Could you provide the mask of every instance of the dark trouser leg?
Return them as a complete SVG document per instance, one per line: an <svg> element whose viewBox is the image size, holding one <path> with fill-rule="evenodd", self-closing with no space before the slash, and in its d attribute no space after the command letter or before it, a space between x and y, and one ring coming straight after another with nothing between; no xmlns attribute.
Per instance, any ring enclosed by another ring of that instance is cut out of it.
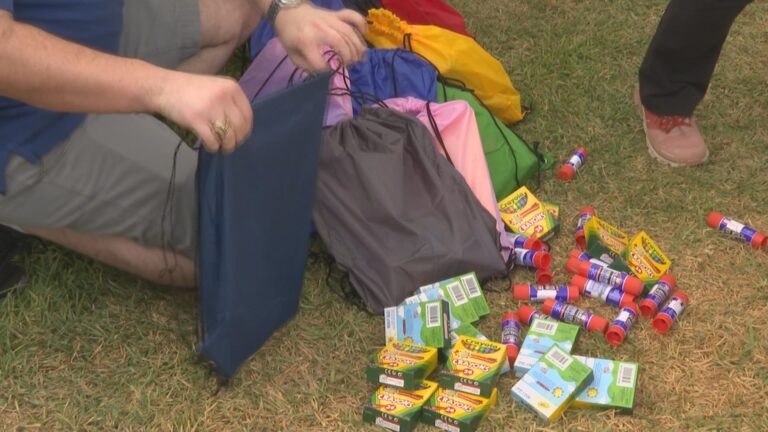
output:
<svg viewBox="0 0 768 432"><path fill-rule="evenodd" d="M751 0L671 0L661 20L649 47L639 72L640 95L645 108L658 115L674 115L691 116L706 92L723 44L734 20Z"/></svg>

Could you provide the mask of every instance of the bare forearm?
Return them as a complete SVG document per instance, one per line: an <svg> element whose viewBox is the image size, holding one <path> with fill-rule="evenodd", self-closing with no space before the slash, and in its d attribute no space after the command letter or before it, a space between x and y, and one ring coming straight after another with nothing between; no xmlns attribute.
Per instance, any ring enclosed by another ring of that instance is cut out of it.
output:
<svg viewBox="0 0 768 432"><path fill-rule="evenodd" d="M66 112L151 112L157 109L155 98L158 92L157 88L174 72L162 69L139 60L118 57L93 50L64 40L28 25L14 22L7 13L0 12L0 65L0 94L41 108Z"/></svg>

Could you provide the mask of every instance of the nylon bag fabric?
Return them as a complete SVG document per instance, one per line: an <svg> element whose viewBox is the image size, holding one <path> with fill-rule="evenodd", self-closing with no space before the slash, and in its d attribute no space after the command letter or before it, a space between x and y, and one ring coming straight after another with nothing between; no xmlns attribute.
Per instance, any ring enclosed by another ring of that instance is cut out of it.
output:
<svg viewBox="0 0 768 432"><path fill-rule="evenodd" d="M516 122L523 118L520 101L520 96L500 62L486 51L473 39L463 35L431 25L411 25L395 16L392 12L382 9L375 9L368 12L368 29L365 35L366 40L376 48L397 48L401 47L419 54L435 66L441 76L462 82L474 90L476 94L500 120L508 124Z"/></svg>
<svg viewBox="0 0 768 432"><path fill-rule="evenodd" d="M382 7L380 0L343 0L344 5L345 7L356 11L360 13L365 16L370 9L376 9Z"/></svg>
<svg viewBox="0 0 768 432"><path fill-rule="evenodd" d="M255 58L267 44L271 40L277 36L274 28L268 20L262 19L257 26L250 38L250 53L251 59ZM340 0L311 0L311 3L319 7L332 10L340 10L344 8L344 3ZM362 12L363 16L367 13L367 9L366 12Z"/></svg>
<svg viewBox="0 0 768 432"><path fill-rule="evenodd" d="M397 305L420 286L474 270L481 279L506 274L506 266L499 252L499 239L494 218L482 206L455 168L437 152L429 131L415 118L384 108L364 108L356 118L325 129L320 154L320 162L314 219L318 232L338 264L348 272L350 282L367 306L375 313L381 313L385 307Z"/></svg>
<svg viewBox="0 0 768 432"><path fill-rule="evenodd" d="M467 102L474 112L488 168L496 197L501 200L519 188L541 170L549 169L554 161L549 156L533 149L523 140L491 113L474 94L471 90L438 83L438 100L442 102L459 100Z"/></svg>
<svg viewBox="0 0 768 432"><path fill-rule="evenodd" d="M253 103L253 133L247 141L230 154L200 152L198 171L199 230L198 278L200 313L200 342L197 350L218 375L227 379L233 376L242 363L261 347L274 331L290 319L297 311L307 256L323 115L330 75L324 74L310 80L268 95L260 94L261 99ZM254 89L244 89L249 97L255 94Z"/></svg>
<svg viewBox="0 0 768 432"><path fill-rule="evenodd" d="M396 98L383 101L387 107L407 115L414 116L424 124L432 135L437 151L444 156L462 176L482 206L495 218L501 246L501 255L505 262L509 260L512 247L505 233L504 223L499 210L498 201L493 188L474 112L466 101L459 100L442 103L433 103L412 98Z"/></svg>
<svg viewBox="0 0 768 432"><path fill-rule="evenodd" d="M363 105L361 101L370 102L400 97L413 97L427 101L437 101L437 72L434 67L414 53L401 49L380 49L375 48L367 50L363 61L350 65L348 69L351 92L357 96L352 98L353 113L358 113Z"/></svg>
<svg viewBox="0 0 768 432"><path fill-rule="evenodd" d="M240 80L242 86L260 94L268 94L287 87L306 79L307 74L293 63L279 39L275 38L269 41L261 52L253 61ZM329 126L341 120L352 117L352 100L349 95L333 92L328 101L325 113L324 125ZM332 75L329 86L331 90L338 88L346 88L349 84L345 82L346 72L339 57L332 51L326 48L324 56L331 69L337 72Z"/></svg>
<svg viewBox="0 0 768 432"><path fill-rule="evenodd" d="M382 7L392 12L401 19L411 24L422 25L432 25L461 34L469 37L473 37L466 28L464 17L455 9L441 0L381 0Z"/></svg>

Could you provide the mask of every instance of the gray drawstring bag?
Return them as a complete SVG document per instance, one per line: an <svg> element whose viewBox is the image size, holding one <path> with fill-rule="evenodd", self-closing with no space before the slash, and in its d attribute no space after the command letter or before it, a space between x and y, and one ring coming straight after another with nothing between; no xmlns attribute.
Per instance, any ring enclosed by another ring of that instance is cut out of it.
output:
<svg viewBox="0 0 768 432"><path fill-rule="evenodd" d="M385 307L397 305L420 286L472 271L482 279L506 274L507 267L501 256L495 220L481 205L459 172L442 156L437 153L431 134L417 119L388 109L365 107L356 118L341 122L323 132L315 205L313 213L317 231L340 267L348 272L350 282L365 304L375 313L381 313Z"/></svg>

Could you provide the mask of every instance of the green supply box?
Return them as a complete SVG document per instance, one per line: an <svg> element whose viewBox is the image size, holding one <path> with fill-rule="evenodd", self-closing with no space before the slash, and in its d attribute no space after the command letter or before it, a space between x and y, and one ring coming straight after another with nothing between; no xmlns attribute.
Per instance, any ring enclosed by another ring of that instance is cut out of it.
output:
<svg viewBox="0 0 768 432"><path fill-rule="evenodd" d="M384 309L385 325L385 335L387 343L394 341L405 342L410 344L426 346L442 349L450 346L449 321L449 307L447 302L443 300L436 300L417 303L410 303Z"/></svg>
<svg viewBox="0 0 768 432"><path fill-rule="evenodd" d="M584 391L578 395L572 406L579 408L617 409L630 414L634 407L634 400L639 370L639 364L631 362L623 362L611 360L578 356L573 356L592 369L594 378Z"/></svg>
<svg viewBox="0 0 768 432"><path fill-rule="evenodd" d="M524 340L517 358L514 365L514 370L515 374L518 378L523 376L539 359L542 355L554 345L558 345L564 351L570 353L578 335L579 327L575 325L547 319L535 318L531 325Z"/></svg>

